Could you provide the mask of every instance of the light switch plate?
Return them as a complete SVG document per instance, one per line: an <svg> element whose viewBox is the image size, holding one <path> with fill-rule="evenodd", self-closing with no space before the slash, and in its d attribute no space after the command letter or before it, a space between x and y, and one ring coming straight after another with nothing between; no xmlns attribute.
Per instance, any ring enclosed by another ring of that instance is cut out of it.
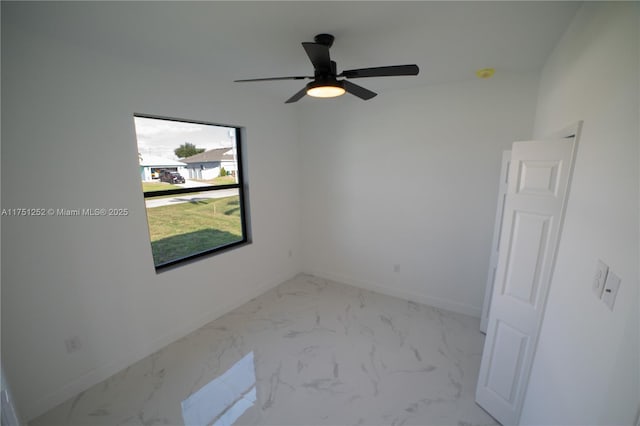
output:
<svg viewBox="0 0 640 426"><path fill-rule="evenodd" d="M605 263L598 259L597 267L596 271L594 275L592 287L594 293L598 299L602 297L605 285L605 281L608 273L609 268Z"/></svg>
<svg viewBox="0 0 640 426"><path fill-rule="evenodd" d="M617 294L621 281L621 280L613 271L609 271L605 282L605 286L602 298L603 302L612 310L613 310L614 305Z"/></svg>

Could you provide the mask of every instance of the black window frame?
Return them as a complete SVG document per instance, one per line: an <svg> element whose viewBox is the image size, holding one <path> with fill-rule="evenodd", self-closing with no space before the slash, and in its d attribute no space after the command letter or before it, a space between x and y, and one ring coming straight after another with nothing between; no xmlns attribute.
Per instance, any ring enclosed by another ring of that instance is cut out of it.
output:
<svg viewBox="0 0 640 426"><path fill-rule="evenodd" d="M237 183L233 184L217 185L211 185L189 188L172 189L155 191L143 192L144 199L160 197L170 195L175 195L231 189L237 189L239 197L242 239L207 250L176 259L156 265L154 260L154 265L156 272L159 272L174 268L179 265L186 264L201 258L207 257L239 247L250 243L247 208L248 204L245 199L244 160L242 149L242 127L196 120L176 118L138 113L133 113L134 117L153 119L185 123L216 126L223 127L235 130L236 170ZM147 216L147 226L150 233L149 220ZM147 209L145 205L145 215ZM151 244L151 238L149 240Z"/></svg>

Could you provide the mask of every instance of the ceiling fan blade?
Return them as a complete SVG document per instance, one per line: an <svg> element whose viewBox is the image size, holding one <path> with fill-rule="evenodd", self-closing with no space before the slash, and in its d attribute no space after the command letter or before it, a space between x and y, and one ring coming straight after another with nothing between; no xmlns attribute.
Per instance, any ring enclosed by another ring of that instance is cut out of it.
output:
<svg viewBox="0 0 640 426"><path fill-rule="evenodd" d="M264 78L250 79L234 80L234 82L247 82L266 81L287 80L296 80L311 79L314 77L306 76L291 76L289 77L282 77Z"/></svg>
<svg viewBox="0 0 640 426"><path fill-rule="evenodd" d="M302 44L306 52L316 71L323 71L327 72L331 70L331 62L329 52L329 47L321 44L309 42L303 42Z"/></svg>
<svg viewBox="0 0 640 426"><path fill-rule="evenodd" d="M338 77L355 78L375 77L392 76L407 76L416 75L419 73L419 69L417 65L414 64L410 65L401 65L380 67L346 70L341 73Z"/></svg>
<svg viewBox="0 0 640 426"><path fill-rule="evenodd" d="M342 81L342 82L346 91L364 100L368 100L376 96L377 94L365 88L345 80Z"/></svg>
<svg viewBox="0 0 640 426"><path fill-rule="evenodd" d="M296 102L306 95L307 88L305 86L304 88L295 94L284 103L292 103Z"/></svg>

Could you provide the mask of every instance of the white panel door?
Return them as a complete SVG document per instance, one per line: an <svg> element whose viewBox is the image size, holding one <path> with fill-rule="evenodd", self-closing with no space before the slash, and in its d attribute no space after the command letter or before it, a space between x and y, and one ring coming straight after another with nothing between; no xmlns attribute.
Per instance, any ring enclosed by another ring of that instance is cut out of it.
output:
<svg viewBox="0 0 640 426"><path fill-rule="evenodd" d="M491 249L490 263L480 324L480 331L486 334L493 290L497 269L499 250L500 252L500 238L504 214L504 210L506 199L508 176L511 155L511 151L504 151L502 158L496 215L494 227L494 232Z"/></svg>
<svg viewBox="0 0 640 426"><path fill-rule="evenodd" d="M555 260L574 157L575 137L561 140L514 142L512 150L497 268L486 337L476 393L476 402L504 425L518 424L530 372Z"/></svg>

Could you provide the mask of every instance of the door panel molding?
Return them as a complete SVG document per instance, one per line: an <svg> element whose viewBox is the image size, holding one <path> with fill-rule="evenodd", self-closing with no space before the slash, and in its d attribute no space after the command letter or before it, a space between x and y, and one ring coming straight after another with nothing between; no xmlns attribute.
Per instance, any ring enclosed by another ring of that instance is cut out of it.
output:
<svg viewBox="0 0 640 426"><path fill-rule="evenodd" d="M509 168L511 156L511 151L504 151L502 155L499 187L494 228L489 266L480 324L480 331L486 334L487 330L489 313L491 309L491 304L493 293L494 283L496 278L498 257L500 250L500 242L506 199L507 184L509 176Z"/></svg>

